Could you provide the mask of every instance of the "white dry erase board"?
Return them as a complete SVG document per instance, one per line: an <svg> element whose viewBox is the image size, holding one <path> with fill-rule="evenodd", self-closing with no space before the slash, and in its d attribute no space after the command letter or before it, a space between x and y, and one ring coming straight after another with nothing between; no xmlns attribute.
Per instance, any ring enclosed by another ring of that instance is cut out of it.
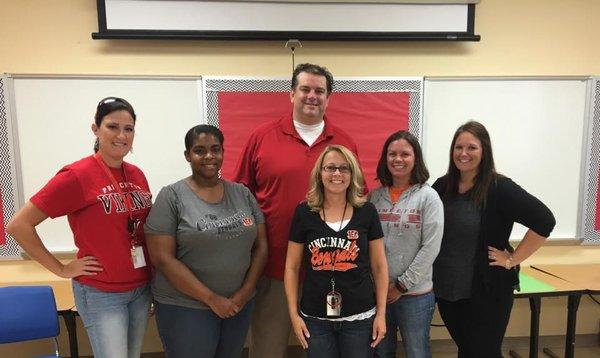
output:
<svg viewBox="0 0 600 358"><path fill-rule="evenodd" d="M449 158L449 149L454 131L467 120L476 120L484 124L490 133L496 167L499 172L511 178L526 190L540 199L551 209L558 222L550 238L557 240L577 240L581 238L579 227L581 191L583 182L582 173L584 145L583 141L586 128L586 109L588 77L579 77L479 78L426 78L424 89L424 146L425 158L433 180L446 172ZM516 224L511 239L520 240L526 231L523 226Z"/></svg>
<svg viewBox="0 0 600 358"><path fill-rule="evenodd" d="M12 117L15 129L19 178L20 199L26 201L36 192L63 166L93 153L94 137L91 130L91 125L97 104L102 98L110 96L122 97L131 103L137 115L136 132L132 153L125 160L138 166L145 172L154 197L162 187L189 175L189 167L183 156L185 132L193 126L202 123L201 77L147 77L41 76L14 75L7 78L12 99ZM49 219L38 226L38 230L49 250L57 252L70 251L75 249L66 217Z"/></svg>
<svg viewBox="0 0 600 358"><path fill-rule="evenodd" d="M479 77L475 78L425 78L424 88L422 140L427 164L431 174L431 182L445 173L448 163L450 142L455 129L467 120L474 119L483 122L490 132L498 171L510 177L549 206L556 216L557 225L550 239L578 240L584 236L581 232L583 185L589 149L585 140L592 122L590 115L590 77L551 77L513 78ZM42 76L12 75L1 79L11 109L0 115L11 117L12 143L15 163L17 197L25 201L40 188L64 165L91 153L94 138L90 128L97 103L101 98L112 95L125 98L132 103L138 115L134 153L128 156L127 160L141 167L146 173L154 196L164 186L189 174L189 169L183 157L183 136L190 127L203 122L201 77L140 77ZM70 251L75 247L65 218L46 221L38 228L50 251ZM511 239L521 239L525 229L516 225Z"/></svg>

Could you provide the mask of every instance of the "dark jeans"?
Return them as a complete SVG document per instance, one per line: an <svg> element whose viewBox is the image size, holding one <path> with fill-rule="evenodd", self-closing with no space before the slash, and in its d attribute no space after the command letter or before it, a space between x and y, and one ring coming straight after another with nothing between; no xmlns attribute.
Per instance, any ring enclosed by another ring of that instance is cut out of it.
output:
<svg viewBox="0 0 600 358"><path fill-rule="evenodd" d="M156 318L158 330L162 341L166 357L175 358L195 358L200 357L213 358L240 358L250 323L251 313L256 299L252 298L238 314L230 318L224 319L219 317L209 309L197 309L165 304L157 303L156 308Z"/></svg>
<svg viewBox="0 0 600 358"><path fill-rule="evenodd" d="M502 358L501 347L510 316L513 303L513 294L512 289L506 289L494 295L482 293L475 294L470 298L452 302L437 298L437 302L440 314L452 338L458 346L458 358Z"/></svg>
<svg viewBox="0 0 600 358"><path fill-rule="evenodd" d="M435 300L433 291L422 295L409 295L403 296L395 302L387 306L386 311L386 316L387 332L385 337L375 349L375 357L380 358L395 358L397 346L397 330L399 329L402 339L403 346L406 358L431 358L430 345L430 327L435 307Z"/></svg>
<svg viewBox="0 0 600 358"><path fill-rule="evenodd" d="M367 319L356 321L348 321L336 322L326 321L305 317L304 319L310 335L308 341L307 358L368 358L373 357L373 350L370 346L372 339L373 317Z"/></svg>

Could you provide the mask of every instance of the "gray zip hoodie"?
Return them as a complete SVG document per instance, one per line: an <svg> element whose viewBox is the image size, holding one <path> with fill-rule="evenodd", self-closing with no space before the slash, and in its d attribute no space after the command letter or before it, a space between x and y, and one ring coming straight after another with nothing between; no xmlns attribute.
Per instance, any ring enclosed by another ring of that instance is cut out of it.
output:
<svg viewBox="0 0 600 358"><path fill-rule="evenodd" d="M436 192L427 184L417 184L408 188L402 195L397 203L393 205L387 187L379 187L370 194L370 201L374 204L378 211L384 234L384 241L390 279L390 283L396 280L409 290L406 294L415 294L426 293L432 289L432 265L439 252L443 233L444 212L442 202Z"/></svg>

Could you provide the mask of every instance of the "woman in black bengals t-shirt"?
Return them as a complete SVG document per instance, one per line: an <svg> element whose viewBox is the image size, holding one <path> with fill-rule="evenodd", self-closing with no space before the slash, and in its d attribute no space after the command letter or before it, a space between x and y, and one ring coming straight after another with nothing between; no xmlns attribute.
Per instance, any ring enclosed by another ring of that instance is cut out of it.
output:
<svg viewBox="0 0 600 358"><path fill-rule="evenodd" d="M369 357L373 355L373 349L385 335L385 304L388 282L387 266L382 238L383 234L376 209L363 196L363 175L354 156L346 147L333 145L326 148L319 157L312 171L307 201L298 206L291 226L284 279L289 311L295 335L310 357ZM301 300L298 306L299 271L302 263L306 271Z"/></svg>

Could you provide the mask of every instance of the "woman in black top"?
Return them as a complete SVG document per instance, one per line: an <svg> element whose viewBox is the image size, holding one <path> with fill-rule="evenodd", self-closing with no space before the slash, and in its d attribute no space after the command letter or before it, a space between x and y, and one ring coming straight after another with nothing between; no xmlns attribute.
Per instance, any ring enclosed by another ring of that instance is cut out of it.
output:
<svg viewBox="0 0 600 358"><path fill-rule="evenodd" d="M502 357L501 346L508 322L513 301L513 287L518 284L518 273L516 266L525 260L543 244L555 225L555 220L550 210L540 201L508 178L498 174L495 170L490 138L485 126L472 120L459 127L454 135L450 150L450 161L447 174L436 181L433 186L444 202L445 224L441 250L434 264L434 288L441 316L450 334L458 347L460 358ZM514 251L508 242L515 221L529 229Z"/></svg>
<svg viewBox="0 0 600 358"><path fill-rule="evenodd" d="M289 312L294 332L301 345L306 349L309 358L321 357L367 358L373 356L373 349L385 335L385 309L388 281L388 276L381 225L375 208L363 195L363 177L353 153L343 146L333 145L327 147L319 157L312 171L307 201L297 207L292 223L286 261L284 280ZM301 302L298 306L298 290L301 263L305 267L306 275L303 285Z"/></svg>

